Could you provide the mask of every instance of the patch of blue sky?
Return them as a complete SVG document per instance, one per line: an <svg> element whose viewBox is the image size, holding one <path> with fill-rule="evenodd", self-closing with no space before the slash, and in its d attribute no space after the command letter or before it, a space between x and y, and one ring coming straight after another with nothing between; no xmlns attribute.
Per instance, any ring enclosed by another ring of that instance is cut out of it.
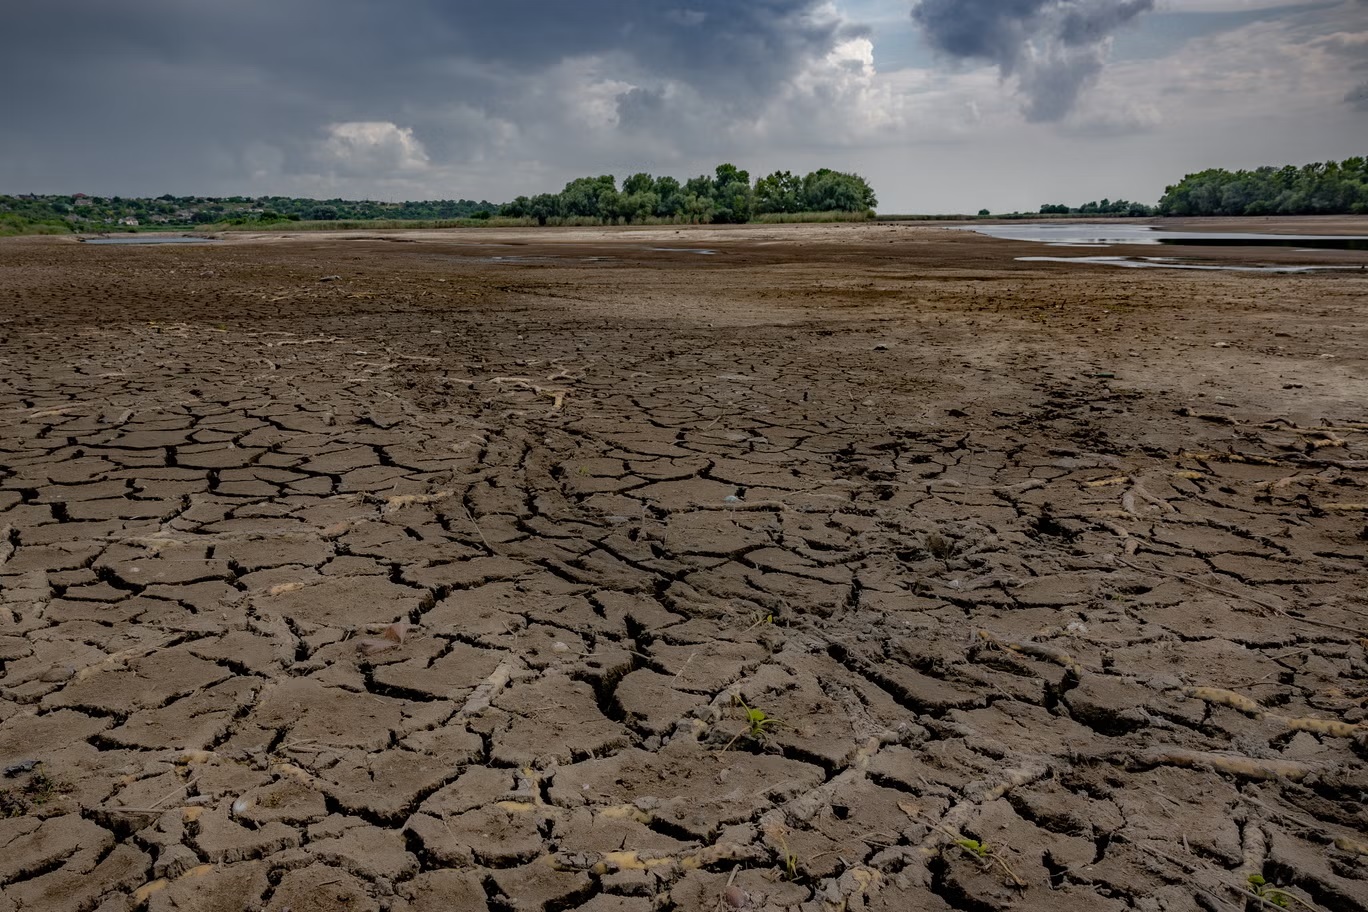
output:
<svg viewBox="0 0 1368 912"><path fill-rule="evenodd" d="M937 58L923 40L911 17L909 3L899 0L840 0L838 7L848 20L869 27L876 69L885 72L914 68L928 68L936 64Z"/></svg>
<svg viewBox="0 0 1368 912"><path fill-rule="evenodd" d="M1170 56L1191 40L1238 29L1254 22L1276 20L1304 13L1309 9L1326 8L1337 5L1335 1L1315 4L1300 3L1237 11L1195 11L1161 10L1139 17L1114 35L1112 61L1127 61L1157 59Z"/></svg>

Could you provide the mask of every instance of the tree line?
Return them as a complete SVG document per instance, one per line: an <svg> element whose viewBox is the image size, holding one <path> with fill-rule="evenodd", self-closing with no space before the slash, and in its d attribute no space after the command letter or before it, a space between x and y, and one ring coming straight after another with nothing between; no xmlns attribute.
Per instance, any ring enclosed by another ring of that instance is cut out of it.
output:
<svg viewBox="0 0 1368 912"><path fill-rule="evenodd" d="M1340 162L1331 161L1312 163L1301 166L1265 167L1249 170L1210 169L1186 176L1178 183L1167 188L1159 204L1159 214L1179 216L1243 216L1331 214L1368 214L1368 158L1352 157Z"/></svg>
<svg viewBox="0 0 1368 912"><path fill-rule="evenodd" d="M9 224L17 234L21 226L47 226L55 230L78 230L116 226L127 219L135 219L139 226L160 225L267 224L300 220L329 221L490 219L500 207L486 200L437 200L394 202L300 198L280 196L241 196L217 197L164 195L154 198L78 195L44 195L0 196L0 229Z"/></svg>
<svg viewBox="0 0 1368 912"><path fill-rule="evenodd" d="M681 180L644 173L632 174L619 185L612 175L580 177L567 183L561 192L519 197L503 205L467 199L392 202L264 196L209 197L164 195L157 198L75 195L0 195L0 234L97 230L137 227L282 223L290 221L487 220L497 217L547 224L612 224L654 221L686 223L745 223L756 219L781 220L807 213L871 215L878 201L872 188L861 175L822 168L801 176L781 170L752 181L748 171L723 163L711 174ZM1166 189L1157 206L1106 198L1076 206L1049 202L1038 209L1042 215L1120 216L1244 216L1326 214L1368 214L1368 158L1354 157L1345 160L1244 170L1210 169L1191 174Z"/></svg>
<svg viewBox="0 0 1368 912"><path fill-rule="evenodd" d="M1063 204L1044 204L1038 212L1045 215L1172 216L1239 216L1368 214L1368 157L1352 157L1341 161L1316 162L1300 166L1262 167L1251 170L1210 169L1187 175L1176 184L1168 186L1156 207L1123 200L1103 200L1074 207Z"/></svg>
<svg viewBox="0 0 1368 912"><path fill-rule="evenodd" d="M1127 217L1147 217L1156 214L1156 207L1123 199L1113 201L1107 198L1101 200L1089 202L1075 208L1064 204L1045 204L1040 207L1039 214L1120 216Z"/></svg>
<svg viewBox="0 0 1368 912"><path fill-rule="evenodd" d="M748 171L724 163L708 174L681 182L677 178L639 173L626 178L620 188L612 175L572 179L560 193L523 196L503 205L466 199L391 202L263 196L202 197L165 195L154 198L89 196L85 194L0 196L0 233L121 229L162 226L263 225L293 221L431 221L488 220L497 216L545 224L636 223L652 220L691 223L744 223L763 216L779 217L807 213L872 213L877 201L870 184L860 175L823 168L802 176L781 170L752 182Z"/></svg>
<svg viewBox="0 0 1368 912"><path fill-rule="evenodd" d="M758 216L819 212L872 213L877 201L874 191L862 176L823 168L800 177L788 171L777 171L752 183L749 172L730 164L718 165L712 176L702 175L682 182L673 177L638 173L627 177L619 188L613 175L578 178L567 183L561 192L518 197L498 210L503 217L535 219L539 225L596 222L605 224L662 221L696 223L748 223Z"/></svg>
<svg viewBox="0 0 1368 912"><path fill-rule="evenodd" d="M385 219L416 220L489 218L498 210L498 205L485 200L444 200L410 201L395 203L372 201L355 201L339 199L320 200L282 197L262 197L255 201L268 213L277 213L291 219L296 218L314 220L366 220Z"/></svg>

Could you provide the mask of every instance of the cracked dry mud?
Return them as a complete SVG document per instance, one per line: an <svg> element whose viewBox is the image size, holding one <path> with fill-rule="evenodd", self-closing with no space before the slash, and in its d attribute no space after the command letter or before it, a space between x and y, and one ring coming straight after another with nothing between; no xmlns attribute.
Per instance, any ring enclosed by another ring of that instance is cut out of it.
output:
<svg viewBox="0 0 1368 912"><path fill-rule="evenodd" d="M535 910L1213 910L1255 908L1249 876L1323 911L1368 909L1364 558L1368 547L1368 349L1361 275L1139 274L1012 261L1035 247L926 228L874 226L711 231L466 233L245 239L204 248L92 247L45 239L0 242L0 911Z"/></svg>

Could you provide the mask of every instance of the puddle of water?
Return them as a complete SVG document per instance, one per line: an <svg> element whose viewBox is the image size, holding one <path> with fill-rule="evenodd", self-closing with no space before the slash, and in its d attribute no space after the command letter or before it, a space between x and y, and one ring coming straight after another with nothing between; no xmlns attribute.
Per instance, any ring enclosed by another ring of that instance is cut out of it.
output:
<svg viewBox="0 0 1368 912"><path fill-rule="evenodd" d="M82 243L104 245L144 245L167 244L207 244L218 243L218 239L199 237L177 236L173 237L157 236L144 236L133 235L124 237L111 237L87 238L79 239Z"/></svg>
<svg viewBox="0 0 1368 912"><path fill-rule="evenodd" d="M613 261L616 257L604 256L566 257L558 255L549 254L545 255L515 255L495 256L475 258L480 261L510 265L545 265L558 261L596 263Z"/></svg>
<svg viewBox="0 0 1368 912"><path fill-rule="evenodd" d="M1355 236L1258 234L1254 233L1189 232L1169 231L1154 226L1129 224L1110 225L1093 223L1063 224L1026 223L1006 225L967 226L959 228L999 239L1035 242L1056 246L1100 247L1115 245L1152 245L1294 247L1299 249L1368 250L1368 237Z"/></svg>
<svg viewBox="0 0 1368 912"><path fill-rule="evenodd" d="M477 258L481 261L509 265L545 265L556 261L594 263L615 262L619 257L601 255L576 257L557 254L523 255L512 254L508 255L496 255ZM682 253L711 256L716 254L717 250L706 248L643 247L639 249L651 252Z"/></svg>
<svg viewBox="0 0 1368 912"><path fill-rule="evenodd" d="M1346 237L1315 237L1280 235L1232 235L1200 236L1185 233L1182 238L1161 237L1158 243L1168 245L1201 246L1289 247L1304 250L1342 250L1359 251L1368 250L1368 238Z"/></svg>
<svg viewBox="0 0 1368 912"><path fill-rule="evenodd" d="M1047 262L1108 265L1125 268L1161 268L1206 271L1225 271L1286 274L1311 272L1327 270L1346 270L1363 268L1352 266L1300 266L1278 265L1226 265L1182 263L1170 258L1152 257L1085 256L1080 257L1027 256L1014 258L1022 262Z"/></svg>

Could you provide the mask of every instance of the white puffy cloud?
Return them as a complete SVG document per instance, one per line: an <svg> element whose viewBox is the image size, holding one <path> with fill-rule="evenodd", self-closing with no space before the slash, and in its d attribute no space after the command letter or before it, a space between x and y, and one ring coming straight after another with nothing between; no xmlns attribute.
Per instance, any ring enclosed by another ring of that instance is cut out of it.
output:
<svg viewBox="0 0 1368 912"><path fill-rule="evenodd" d="M326 136L318 145L318 160L325 169L344 175L369 175L381 177L395 173L423 171L431 164L422 143L415 137L413 128L398 126L390 121L353 121L329 124L326 129Z"/></svg>

